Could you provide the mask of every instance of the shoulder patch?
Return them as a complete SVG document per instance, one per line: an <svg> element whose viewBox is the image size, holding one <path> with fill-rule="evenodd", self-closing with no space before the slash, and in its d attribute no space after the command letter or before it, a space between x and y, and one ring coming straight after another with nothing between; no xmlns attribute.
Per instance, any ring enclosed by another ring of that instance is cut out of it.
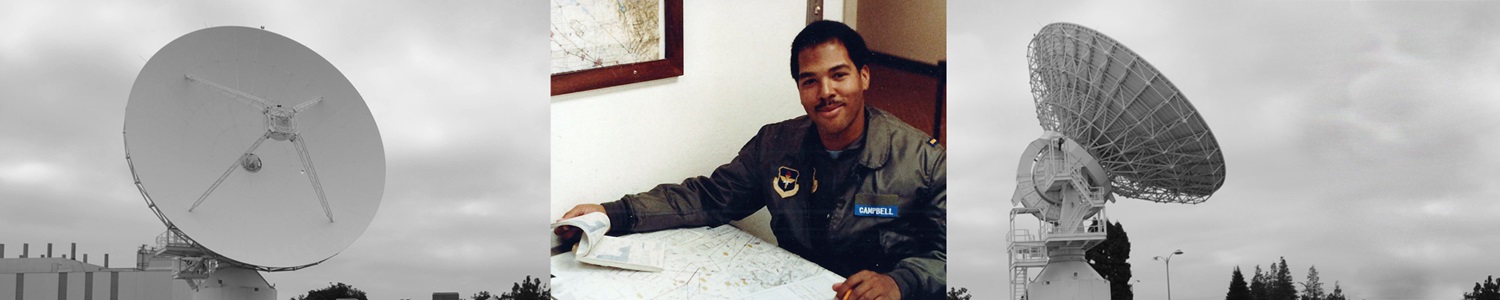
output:
<svg viewBox="0 0 1500 300"><path fill-rule="evenodd" d="M938 144L938 139L934 138L928 140L927 143L930 146L934 146Z"/></svg>

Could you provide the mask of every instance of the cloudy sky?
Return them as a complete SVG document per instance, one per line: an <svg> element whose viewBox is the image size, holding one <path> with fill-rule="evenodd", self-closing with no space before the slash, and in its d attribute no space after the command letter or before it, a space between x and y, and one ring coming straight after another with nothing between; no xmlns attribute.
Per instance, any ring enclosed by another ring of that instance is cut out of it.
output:
<svg viewBox="0 0 1500 300"><path fill-rule="evenodd" d="M50 242L63 252L71 241L96 264L112 253L111 266L131 266L137 245L151 243L164 230L132 186L121 135L129 89L146 60L168 42L192 31L214 26L259 26L296 40L322 55L347 76L370 106L385 142L387 173L384 201L365 234L345 251L321 265L298 271L266 275L285 299L334 282L346 282L380 299L428 299L434 291L454 291L466 296L482 290L499 291L527 276L547 275L545 256L547 185L546 3L517 1L369 2L343 1L241 1L208 3L199 1L0 1L0 242L7 245L6 257L19 256L21 243L31 243L34 256Z"/></svg>
<svg viewBox="0 0 1500 300"><path fill-rule="evenodd" d="M1173 299L1223 298L1234 265L1247 271L1285 256L1298 280L1315 264L1329 286L1337 280L1354 299L1455 299L1485 275L1500 274L1500 261L1487 254L1500 247L1500 185L1494 184L1500 159L1488 155L1499 145L1500 84L1500 3L1308 2L1184 2L966 1L949 3L949 33L951 160L950 284L969 288L978 299L1006 299L1008 267L1003 252L1014 166L1022 148L1041 133L1034 116L1027 79L1025 48L1032 34L1051 22L1071 22L1093 28L1124 43L1170 77L1204 115L1225 151L1229 174L1225 186L1204 205L1175 205L1126 200L1111 205L1109 214L1131 233L1137 299L1165 299L1164 266L1149 259L1180 248L1188 254L1173 259ZM0 241L14 258L21 243L31 243L35 254L44 244L77 242L95 263L103 253L112 253L114 267L134 264L132 251L164 230L131 186L120 133L129 89L144 62L170 40L194 30L221 25L262 26L309 46L342 70L369 103L386 143L388 170L384 203L364 236L336 258L302 271L266 275L286 298L335 282L350 283L382 299L427 299L433 291L498 291L528 275L547 274L542 252L547 224L546 2L491 1L379 3L274 1L267 3L0 1Z"/></svg>
<svg viewBox="0 0 1500 300"><path fill-rule="evenodd" d="M1500 144L1500 83L1500 2L1338 2L1236 1L1190 2L968 1L950 4L949 28L951 144L950 186L950 257L950 285L968 287L978 299L1008 299L1008 265L1003 255L1015 166L1023 146L1041 134L1030 96L1025 52L1030 37L1051 22L1070 22L1093 28L1125 44L1167 75L1202 113L1223 148L1227 165L1227 182L1208 202L1197 205L1160 204L1126 199L1109 206L1109 216L1123 223L1131 238L1136 299L1166 299L1164 265L1150 259L1181 248L1186 254L1172 259L1173 299L1223 299L1235 265L1248 272L1284 256L1297 280L1304 280L1309 266L1316 266L1328 291L1337 280L1351 299L1455 299L1489 274L1500 275L1500 262L1491 254L1500 247L1500 185L1496 183L1500 159L1493 155Z"/></svg>

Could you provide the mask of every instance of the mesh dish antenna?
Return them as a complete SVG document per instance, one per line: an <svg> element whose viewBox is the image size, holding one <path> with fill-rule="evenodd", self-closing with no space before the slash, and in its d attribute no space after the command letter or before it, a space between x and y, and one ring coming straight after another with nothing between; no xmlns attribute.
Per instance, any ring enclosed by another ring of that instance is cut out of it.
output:
<svg viewBox="0 0 1500 300"><path fill-rule="evenodd" d="M128 162L141 195L168 230L157 242L166 254L195 259L198 271L179 270L179 278L206 276L222 262L235 267L265 271L288 271L315 265L341 252L364 232L379 207L385 183L385 160L382 140L370 111L352 84L333 65L306 46L269 31L245 27L213 27L192 32L168 43L146 63L133 85L126 110L124 137Z"/></svg>
<svg viewBox="0 0 1500 300"><path fill-rule="evenodd" d="M1116 41L1093 30L1075 24L1057 23L1046 26L1032 41L1028 54L1031 70L1031 84L1039 121L1044 130L1061 133L1085 146L1109 173L1114 193L1123 197L1163 203L1201 204L1222 186L1225 176L1223 157L1213 134L1197 111L1171 82L1142 58Z"/></svg>
<svg viewBox="0 0 1500 300"><path fill-rule="evenodd" d="M1030 144L1021 157L1017 173L1017 186L1011 202L1022 207L1012 209L1009 253L1012 269L1013 299L1110 299L1109 284L1084 261L1085 251L1103 241L1106 235L1105 204L1117 196L1163 203L1202 203L1221 187L1226 176L1222 153L1210 129L1183 94L1153 66L1118 42L1091 29L1068 23L1056 23L1045 26L1031 41L1028 52L1032 91L1043 136ZM1039 225L1036 235L1026 229L1015 229L1015 216L1028 214L1037 217ZM1028 274L1029 268L1046 267L1033 279Z"/></svg>

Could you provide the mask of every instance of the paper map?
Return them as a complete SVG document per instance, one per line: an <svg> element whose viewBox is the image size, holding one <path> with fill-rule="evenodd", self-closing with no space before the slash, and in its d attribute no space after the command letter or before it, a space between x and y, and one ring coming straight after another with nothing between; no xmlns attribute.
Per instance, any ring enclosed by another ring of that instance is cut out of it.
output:
<svg viewBox="0 0 1500 300"><path fill-rule="evenodd" d="M666 246L666 262L662 272L642 272L603 267L579 263L571 252L556 255L551 258L552 292L560 299L833 299L835 295L831 288L834 283L842 282L844 278L798 256L731 226L726 225L713 228L680 229L622 236L634 240L657 241Z"/></svg>
<svg viewBox="0 0 1500 300"><path fill-rule="evenodd" d="M609 220L606 214L595 212L551 224L552 228L567 226L580 228L583 234L574 253L576 261L604 266L651 272L661 271L664 264L666 254L665 247L661 242L635 238L613 237L604 235L609 229Z"/></svg>

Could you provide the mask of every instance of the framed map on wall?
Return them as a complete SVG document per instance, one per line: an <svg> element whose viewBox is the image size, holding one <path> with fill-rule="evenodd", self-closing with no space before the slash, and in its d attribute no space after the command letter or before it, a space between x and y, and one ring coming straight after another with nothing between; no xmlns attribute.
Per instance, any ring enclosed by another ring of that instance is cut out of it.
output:
<svg viewBox="0 0 1500 300"><path fill-rule="evenodd" d="M558 95L683 75L682 26L682 0L552 0L550 37L551 95Z"/></svg>

